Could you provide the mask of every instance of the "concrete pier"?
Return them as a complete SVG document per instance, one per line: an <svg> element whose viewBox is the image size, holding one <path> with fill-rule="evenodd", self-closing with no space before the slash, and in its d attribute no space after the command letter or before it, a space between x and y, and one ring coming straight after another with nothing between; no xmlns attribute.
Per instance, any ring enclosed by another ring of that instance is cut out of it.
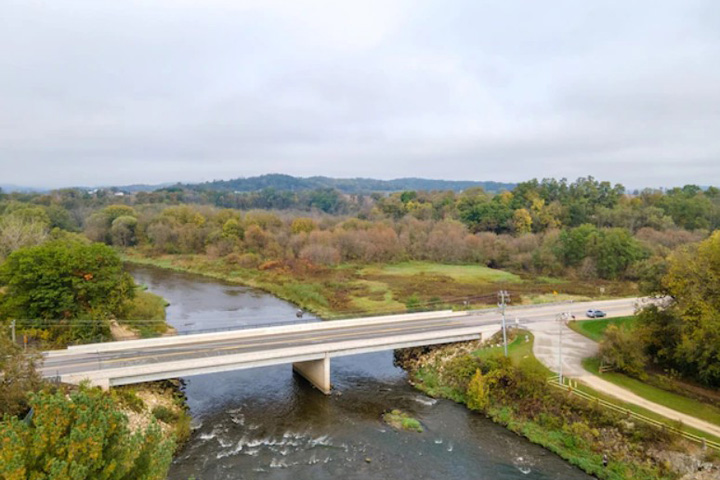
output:
<svg viewBox="0 0 720 480"><path fill-rule="evenodd" d="M330 360L328 356L319 360L315 360L293 363L293 371L301 376L322 392L327 395L331 393L330 370Z"/></svg>

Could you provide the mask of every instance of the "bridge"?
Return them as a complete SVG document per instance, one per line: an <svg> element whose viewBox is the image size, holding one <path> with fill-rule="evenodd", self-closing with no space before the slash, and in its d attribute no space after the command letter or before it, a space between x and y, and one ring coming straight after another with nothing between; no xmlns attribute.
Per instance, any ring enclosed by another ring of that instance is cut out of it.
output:
<svg viewBox="0 0 720 480"><path fill-rule="evenodd" d="M294 370L327 395L330 391L330 358L404 348L477 340L498 330L501 319L496 308L484 311L466 312L441 311L319 322L231 331L82 345L60 350L45 352L41 373L45 377L72 384L86 381L103 388L173 378L290 363ZM561 313L570 311L579 316L588 308L601 308L612 314L632 314L636 298L610 301L508 308L509 325L522 320L523 324L551 319Z"/></svg>

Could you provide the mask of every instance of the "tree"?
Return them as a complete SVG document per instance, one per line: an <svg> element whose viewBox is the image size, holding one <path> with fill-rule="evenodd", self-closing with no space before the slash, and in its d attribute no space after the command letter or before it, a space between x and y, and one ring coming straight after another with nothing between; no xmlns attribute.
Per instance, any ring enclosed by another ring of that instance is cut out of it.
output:
<svg viewBox="0 0 720 480"><path fill-rule="evenodd" d="M640 317L646 338L650 340L649 351L660 361L711 386L720 386L720 280L720 230L706 240L695 246L690 246L675 253L669 258L667 274L662 279L663 293L673 299L667 309L647 308Z"/></svg>
<svg viewBox="0 0 720 480"><path fill-rule="evenodd" d="M590 241L588 245L588 254L594 259L598 277L605 279L616 279L625 275L629 267L637 261L646 257L646 252L639 243L630 234L627 230L619 228L600 230L590 237Z"/></svg>
<svg viewBox="0 0 720 480"><path fill-rule="evenodd" d="M467 405L470 409L482 412L486 410L490 403L488 385L486 384L485 379L480 369L478 368L468 384L466 395L467 399Z"/></svg>
<svg viewBox="0 0 720 480"><path fill-rule="evenodd" d="M135 245L137 241L136 233L138 221L134 216L124 215L113 220L110 231L112 244L117 246L126 247Z"/></svg>
<svg viewBox="0 0 720 480"><path fill-rule="evenodd" d="M605 335L599 346L599 355L601 360L604 364L612 367L617 370L642 379L645 375L644 368L646 364L646 356L644 352L644 345L638 335L634 332L624 327L619 328L615 325L610 325L605 331Z"/></svg>
<svg viewBox="0 0 720 480"><path fill-rule="evenodd" d="M577 266L588 254L588 244L591 237L597 233L597 229L591 225L587 224L575 228L564 230L559 234L557 249L556 253L559 259L567 266Z"/></svg>
<svg viewBox="0 0 720 480"><path fill-rule="evenodd" d="M7 480L48 479L88 480L92 479L121 480L131 479L146 480L165 479L175 446L172 441L163 439L159 427L154 423L144 432L133 433L129 431L127 418L118 409L110 395L97 389L82 386L79 390L67 395L64 391L35 393L30 395L30 405L33 410L32 420L28 422L12 417L6 417L0 424L0 477Z"/></svg>
<svg viewBox="0 0 720 480"><path fill-rule="evenodd" d="M458 206L461 221L467 225L472 232L491 231L498 233L508 232L513 213L507 201L503 201L504 197L496 196L489 201L482 195L478 195L473 197L467 197L463 198Z"/></svg>
<svg viewBox="0 0 720 480"><path fill-rule="evenodd" d="M525 208L521 208L514 211L511 223L513 232L517 235L521 235L532 232L532 218L529 212Z"/></svg>
<svg viewBox="0 0 720 480"><path fill-rule="evenodd" d="M305 217L300 217L293 219L290 228L291 234L307 233L311 232L317 228L317 224L313 219Z"/></svg>
<svg viewBox="0 0 720 480"><path fill-rule="evenodd" d="M42 381L36 369L36 365L40 358L35 355L26 355L19 346L12 341L0 330L0 371L2 375L0 379L0 418L4 415L18 415L26 412L29 408L27 401L27 394L40 388Z"/></svg>
<svg viewBox="0 0 720 480"><path fill-rule="evenodd" d="M0 218L0 260L19 248L41 244L48 237L48 228L46 223L33 219L29 220L15 215L9 215Z"/></svg>
<svg viewBox="0 0 720 480"><path fill-rule="evenodd" d="M116 252L106 245L96 243L90 244L75 240L64 239L52 241L39 246L25 248L14 252L0 268L0 284L7 286L0 300L0 313L10 318L16 318L21 327L45 328L52 327L55 335L76 339L106 334L106 325L103 321L111 316L122 317L129 301L134 296L134 284L132 279L123 269L122 263Z"/></svg>
<svg viewBox="0 0 720 480"><path fill-rule="evenodd" d="M112 243L111 229L115 220L121 217L136 217L137 214L133 208L125 205L110 205L91 215L88 220L85 230L86 234L91 240L106 243Z"/></svg>

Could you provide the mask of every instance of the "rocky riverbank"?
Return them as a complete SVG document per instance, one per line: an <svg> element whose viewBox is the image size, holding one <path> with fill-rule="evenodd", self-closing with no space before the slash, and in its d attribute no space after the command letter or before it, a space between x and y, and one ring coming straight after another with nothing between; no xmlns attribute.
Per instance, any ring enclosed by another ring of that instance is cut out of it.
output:
<svg viewBox="0 0 720 480"><path fill-rule="evenodd" d="M396 352L395 363L409 373L411 383L430 396L447 398L463 404L498 423L559 455L566 460L600 479L657 480L661 479L704 480L720 478L720 465L717 455L658 429L629 421L589 403L551 388L546 381L547 373L530 354L513 362L497 355L485 355L477 341L446 346L405 349Z"/></svg>
<svg viewBox="0 0 720 480"><path fill-rule="evenodd" d="M127 416L129 429L134 432L145 431L154 420L159 425L164 437L173 440L177 448L187 441L191 432L191 417L188 411L185 396L182 390L182 382L177 379L167 380L113 388L111 393L116 399L121 407L121 411Z"/></svg>

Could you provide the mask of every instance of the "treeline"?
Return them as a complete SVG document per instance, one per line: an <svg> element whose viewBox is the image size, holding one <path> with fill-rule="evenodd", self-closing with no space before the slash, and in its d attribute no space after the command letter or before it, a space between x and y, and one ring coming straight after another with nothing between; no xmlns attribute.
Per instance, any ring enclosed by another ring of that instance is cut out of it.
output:
<svg viewBox="0 0 720 480"><path fill-rule="evenodd" d="M619 184L614 185L587 177L571 182L553 179L533 180L516 185L512 190L494 193L478 188L468 188L461 192L446 190L407 190L395 193L349 194L333 188L319 188L297 191L289 189L265 188L256 191L240 193L222 190L194 190L180 185L149 192L139 192L125 195L116 190L87 191L75 189L62 189L45 194L29 193L0 194L2 208L10 208L15 203L29 203L46 207L50 220L62 228L81 228L88 211L114 204L133 206L151 204L173 205L192 204L247 210L258 209L315 212L350 216L370 220L382 218L397 220L408 216L423 220L459 220L473 232L488 231L518 235L591 223L597 227L619 227L634 231L647 227L659 230L678 228L689 230L705 229L712 230L720 227L720 190L714 187L703 189L693 185L662 191L649 189L630 194Z"/></svg>
<svg viewBox="0 0 720 480"><path fill-rule="evenodd" d="M251 192L269 189L284 191L297 191L331 189L350 194L378 192L393 192L407 190L444 190L460 192L469 188L478 187L490 192L499 192L512 189L515 184L489 181L454 181L413 178L405 178L390 180L381 180L366 178L358 178L342 179L317 176L304 178L278 174L269 174L247 178L240 178L224 181L215 181L198 184L189 184L185 186L191 190Z"/></svg>
<svg viewBox="0 0 720 480"><path fill-rule="evenodd" d="M47 195L8 195L0 203L0 255L5 256L19 247L41 243L53 228L83 232L91 240L121 247L136 247L150 254L206 254L246 268L255 268L268 261L303 259L315 264L334 265L343 262L368 263L425 260L447 263L476 263L528 273L610 279L642 279L655 273L655 268L676 246L701 240L717 225L720 214L718 190L688 186L664 192L648 191L629 196L621 186L582 177L575 182L550 180L523 182L512 191L491 195L478 188L461 193L408 191L388 196L364 197L356 214L325 214L335 200L350 201L335 190L315 197L318 192L280 192L289 199L307 198L311 204L324 206L308 210L220 208L202 202L185 204L185 191L143 193L122 197L99 196L71 190L57 191ZM172 201L159 201L164 194L177 194Z"/></svg>

